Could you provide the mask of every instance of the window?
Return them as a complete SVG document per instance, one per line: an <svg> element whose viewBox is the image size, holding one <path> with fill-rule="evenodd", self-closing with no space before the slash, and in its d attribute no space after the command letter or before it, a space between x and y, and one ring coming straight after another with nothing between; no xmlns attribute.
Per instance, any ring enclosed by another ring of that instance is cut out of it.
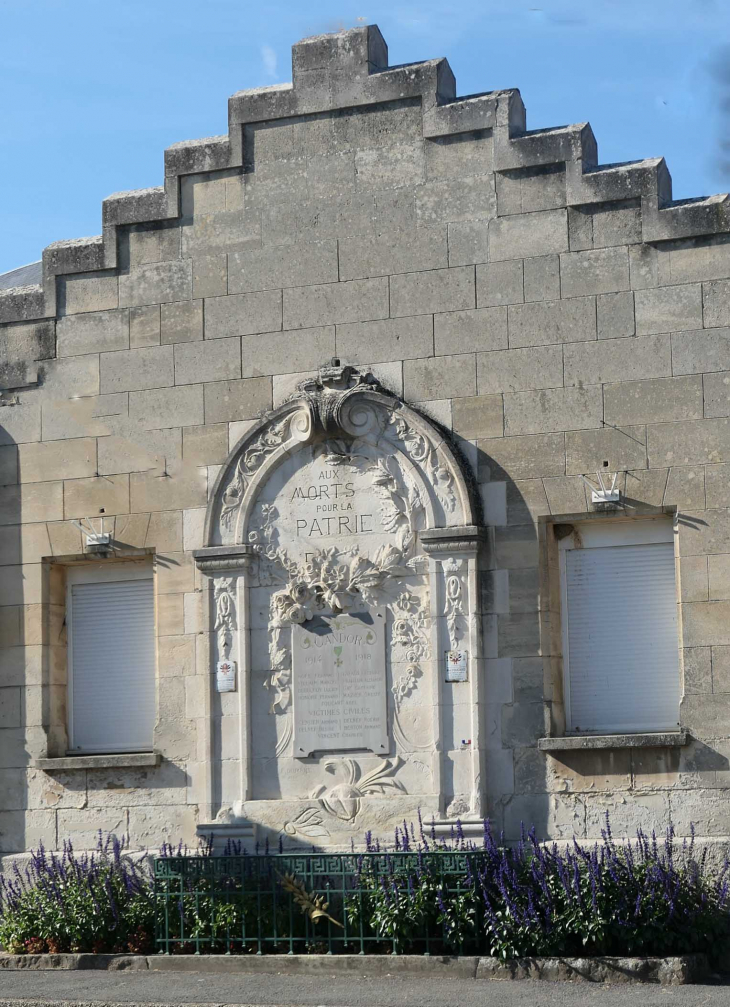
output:
<svg viewBox="0 0 730 1007"><path fill-rule="evenodd" d="M559 542L566 721L568 731L604 734L677 730L680 698L676 583L672 520L662 518L632 521L594 521L575 525L572 533Z"/></svg>
<svg viewBox="0 0 730 1007"><path fill-rule="evenodd" d="M150 567L146 564L106 563L92 568L80 567L69 570L67 580L67 599L69 711L69 743L71 751L89 753L151 751L155 718L155 626L153 581Z"/></svg>

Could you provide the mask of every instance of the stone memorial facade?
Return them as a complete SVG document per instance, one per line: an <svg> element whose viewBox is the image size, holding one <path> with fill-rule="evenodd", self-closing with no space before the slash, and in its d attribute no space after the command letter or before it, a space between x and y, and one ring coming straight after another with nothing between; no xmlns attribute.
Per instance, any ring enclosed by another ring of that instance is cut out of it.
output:
<svg viewBox="0 0 730 1007"><path fill-rule="evenodd" d="M512 842L526 823L548 838L597 837L609 810L616 832L654 826L725 843L730 831L730 204L725 196L675 203L663 159L601 166L589 125L529 131L518 91L495 91L460 99L444 58L391 68L376 26L305 39L293 47L293 83L237 93L229 101L229 134L177 144L166 151L163 187L115 194L104 202L100 237L57 243L44 250L39 282L19 288L0 280L0 854L11 858L38 844L93 846L98 828L128 835L135 849L209 835L302 848L346 848L421 816L447 833L458 819L474 835L486 816Z"/></svg>

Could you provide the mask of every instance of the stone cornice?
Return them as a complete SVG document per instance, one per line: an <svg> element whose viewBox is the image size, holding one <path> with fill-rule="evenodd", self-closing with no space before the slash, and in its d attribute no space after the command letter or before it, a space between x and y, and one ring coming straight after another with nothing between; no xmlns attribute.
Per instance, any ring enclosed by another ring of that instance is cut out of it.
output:
<svg viewBox="0 0 730 1007"><path fill-rule="evenodd" d="M193 554L197 567L202 572L210 575L221 572L227 572L242 571L248 569L258 553L252 546L241 545L239 546L217 546L194 550Z"/></svg>

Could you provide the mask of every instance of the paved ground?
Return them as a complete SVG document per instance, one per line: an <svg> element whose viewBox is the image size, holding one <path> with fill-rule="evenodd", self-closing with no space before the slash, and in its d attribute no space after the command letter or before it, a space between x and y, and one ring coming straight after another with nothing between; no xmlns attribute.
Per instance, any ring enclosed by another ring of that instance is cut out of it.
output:
<svg viewBox="0 0 730 1007"><path fill-rule="evenodd" d="M194 973L13 972L3 970L0 974L0 1006L26 1007L79 1004L96 1006L117 1004L196 1005L245 1005L249 1007L585 1007L727 1007L730 1003L730 984L710 984L701 986L667 987L637 985L627 987L586 984L534 982L484 982L403 977L364 979L354 976L287 976L272 974L230 976L212 975L203 977Z"/></svg>

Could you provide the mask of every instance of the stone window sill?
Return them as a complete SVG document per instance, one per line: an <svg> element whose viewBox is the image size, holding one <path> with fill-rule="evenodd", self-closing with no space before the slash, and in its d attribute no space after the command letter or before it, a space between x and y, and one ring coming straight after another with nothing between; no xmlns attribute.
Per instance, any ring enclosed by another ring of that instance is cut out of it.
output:
<svg viewBox="0 0 730 1007"><path fill-rule="evenodd" d="M102 755L81 755L33 759L32 767L48 772L79 769L106 769L152 767L159 765L160 755L156 752L145 752L141 753L122 753Z"/></svg>
<svg viewBox="0 0 730 1007"><path fill-rule="evenodd" d="M586 750L603 750L633 748L656 748L679 747L689 744L690 738L687 731L683 729L675 732L648 733L605 735L572 735L557 737L545 737L538 739L538 750L550 752Z"/></svg>

